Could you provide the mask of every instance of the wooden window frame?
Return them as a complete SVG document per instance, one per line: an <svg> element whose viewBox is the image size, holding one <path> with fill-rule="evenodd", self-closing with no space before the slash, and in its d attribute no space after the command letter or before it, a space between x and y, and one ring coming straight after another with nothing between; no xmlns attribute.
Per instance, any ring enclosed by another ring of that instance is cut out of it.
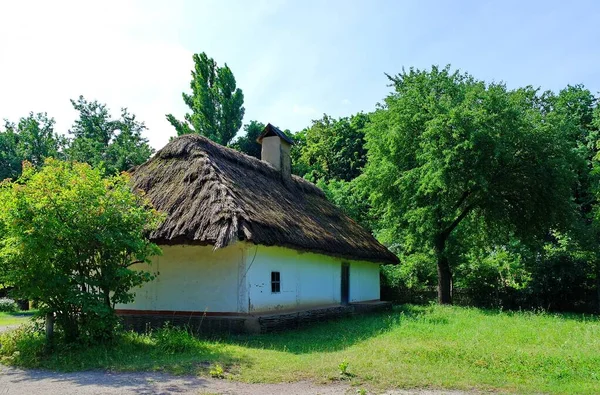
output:
<svg viewBox="0 0 600 395"><path fill-rule="evenodd" d="M272 294L276 294L281 293L281 273L278 271L271 271L271 292Z"/></svg>

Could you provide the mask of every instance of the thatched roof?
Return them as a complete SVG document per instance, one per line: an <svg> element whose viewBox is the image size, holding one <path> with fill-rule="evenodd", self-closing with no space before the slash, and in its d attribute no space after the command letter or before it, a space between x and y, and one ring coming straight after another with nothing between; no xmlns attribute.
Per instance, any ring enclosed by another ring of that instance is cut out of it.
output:
<svg viewBox="0 0 600 395"><path fill-rule="evenodd" d="M382 245L369 233L327 200L321 190L311 183L294 175L291 180L283 183L279 172L267 163L234 150L217 144L199 135L184 135L173 140L147 162L131 170L131 179L134 189L143 191L156 208L168 215L161 226L150 235L158 244L208 244L221 248L241 240L263 245L273 245L355 259L397 264L397 258Z"/></svg>

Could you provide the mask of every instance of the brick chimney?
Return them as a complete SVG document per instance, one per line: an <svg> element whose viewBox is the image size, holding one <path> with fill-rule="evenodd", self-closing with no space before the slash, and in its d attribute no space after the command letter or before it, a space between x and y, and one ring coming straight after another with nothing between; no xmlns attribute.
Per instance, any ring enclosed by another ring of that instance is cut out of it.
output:
<svg viewBox="0 0 600 395"><path fill-rule="evenodd" d="M269 123L257 139L257 142L262 145L261 154L261 160L269 163L280 172L283 181L287 181L291 179L291 168L290 147L294 144L293 140L286 135L279 129Z"/></svg>

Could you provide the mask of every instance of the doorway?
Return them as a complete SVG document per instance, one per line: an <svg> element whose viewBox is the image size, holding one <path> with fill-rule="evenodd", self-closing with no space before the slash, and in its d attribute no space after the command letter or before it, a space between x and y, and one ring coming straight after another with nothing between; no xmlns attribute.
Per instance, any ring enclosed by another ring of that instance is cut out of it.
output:
<svg viewBox="0 0 600 395"><path fill-rule="evenodd" d="M349 283L350 267L348 263L342 263L341 270L341 304L346 306L349 302Z"/></svg>

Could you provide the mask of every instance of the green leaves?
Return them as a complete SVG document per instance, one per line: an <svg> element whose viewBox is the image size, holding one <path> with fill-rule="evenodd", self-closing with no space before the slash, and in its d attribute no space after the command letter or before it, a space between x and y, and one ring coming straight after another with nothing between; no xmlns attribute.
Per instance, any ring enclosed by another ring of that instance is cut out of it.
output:
<svg viewBox="0 0 600 395"><path fill-rule="evenodd" d="M0 190L0 222L4 236L0 249L0 270L6 282L13 284L17 295L21 298L40 301L42 310L57 313L57 323L74 339L85 332L86 322L92 322L99 313L106 319L113 314L113 304L131 300L131 289L153 278L149 273L130 269L133 263L147 263L149 256L160 254L160 249L146 238L147 233L157 226L161 217L144 199L130 190L127 174L103 178L99 170L92 169L89 165L48 159L40 171L27 163L22 175L15 183L5 182ZM112 327L97 327L98 333L90 334L91 338L111 335ZM112 325L114 320L107 320Z"/></svg>
<svg viewBox="0 0 600 395"><path fill-rule="evenodd" d="M364 146L364 138L365 128L369 120L368 115L360 113L350 117L335 119L325 114L322 119L314 120L312 125L297 135L303 140L301 146L301 153L297 159L295 167L303 170L306 177L315 180L321 179L350 181L360 175L366 161L366 150Z"/></svg>
<svg viewBox="0 0 600 395"><path fill-rule="evenodd" d="M446 243L452 241L453 232L470 216L476 216L487 224L486 231L503 233L514 232L521 237L541 238L549 228L564 226L572 214L571 189L575 182L572 143L564 139L567 126L551 121L554 113L541 111L549 105L532 87L510 91L502 84L485 84L469 75L435 67L428 71L412 69L390 78L396 91L385 99L385 104L374 114L366 135L368 154L365 177L372 192L371 200L381 218L380 227L395 240L399 240L405 252L434 250L441 261L447 260Z"/></svg>
<svg viewBox="0 0 600 395"><path fill-rule="evenodd" d="M147 139L141 136L146 127L143 122L137 121L135 115L128 112L126 108L121 109L121 116L117 119L112 118L106 106L96 101L87 102L81 95L77 101L71 100L72 105L79 113L79 117L75 122L70 132L74 137L66 151L70 160L88 163L95 167L103 167L108 174L115 174L128 170L134 166L144 163L151 156L154 151L150 146Z"/></svg>
<svg viewBox="0 0 600 395"><path fill-rule="evenodd" d="M0 180L7 178L14 179L20 175L22 169L21 162L26 160L38 167L42 165L46 157L59 157L62 153L67 142L65 138L54 132L54 126L55 122L53 118L48 118L46 113L31 113L26 117L22 117L17 124L5 121L5 131L0 133Z"/></svg>
<svg viewBox="0 0 600 395"><path fill-rule="evenodd" d="M236 81L231 70L226 64L222 67L218 67L215 61L204 53L193 55L194 65L192 72L192 80L190 84L192 94L182 93L184 102L192 112L185 114L184 121L180 121L170 114L166 115L167 120L173 125L179 135L194 133L200 134L222 145L227 145L231 142L242 125L242 121L245 110L243 106L244 99L242 90L236 87Z"/></svg>
<svg viewBox="0 0 600 395"><path fill-rule="evenodd" d="M261 145L256 141L265 128L265 124L254 120L248 124L244 125L244 135L240 136L232 145L232 148L259 159L261 159Z"/></svg>

